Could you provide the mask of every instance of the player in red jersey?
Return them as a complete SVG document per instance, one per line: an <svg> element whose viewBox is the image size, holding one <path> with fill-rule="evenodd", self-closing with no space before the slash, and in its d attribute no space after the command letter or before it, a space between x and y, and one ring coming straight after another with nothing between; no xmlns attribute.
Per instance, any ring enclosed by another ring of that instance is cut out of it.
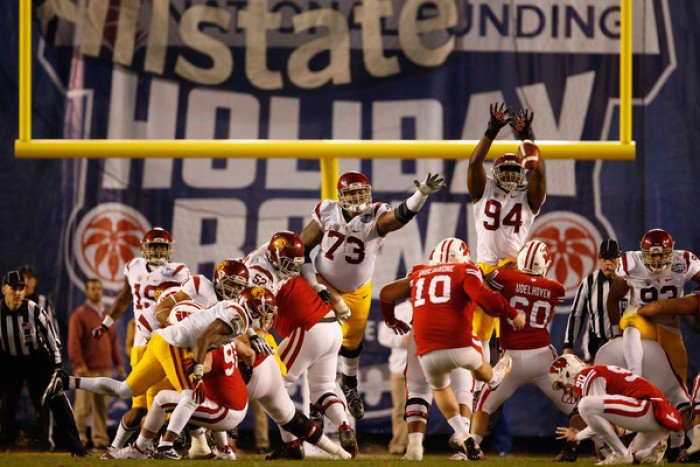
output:
<svg viewBox="0 0 700 467"><path fill-rule="evenodd" d="M529 241L524 244L517 257L517 268L502 268L493 272L487 281L491 288L499 292L526 322L524 329L516 332L508 322L500 321L500 345L512 359L512 370L495 392L489 389L482 391L477 401L471 424L471 437L475 441L469 443L468 458L475 461L484 456L478 447L487 431L490 416L520 387L527 384L534 384L563 412L568 415L573 411L573 405L563 403L557 392L553 390L548 378L549 367L558 354L551 344L547 326L553 318L556 306L563 301L565 294L564 288L560 283L545 277L551 265L551 257L545 244L538 241Z"/></svg>
<svg viewBox="0 0 700 467"><path fill-rule="evenodd" d="M681 416L677 409L666 399L659 389L645 379L619 367L604 365L587 366L573 355L564 355L556 359L552 364L549 371L550 380L554 389L563 391L562 399L578 403L578 411L588 427L581 431L571 428L557 428L558 437L570 440L582 440L597 435L605 441L613 452L598 465L645 463L661 463L666 447L666 439L670 432L676 432L682 429ZM627 449L617 435L613 425L638 433Z"/></svg>
<svg viewBox="0 0 700 467"><path fill-rule="evenodd" d="M279 307L274 324L275 329L284 339L280 345L280 357L286 366L287 374L284 379L286 388L292 387L306 372L313 406L322 414L326 416L338 430L341 446L354 457L358 451L355 433L348 422L344 403L335 393L336 383L335 379L339 353L343 337L341 327L331 306L324 302L304 278L297 277L288 281L281 286L276 296ZM294 436L282 430L281 435L289 450L296 445Z"/></svg>
<svg viewBox="0 0 700 467"><path fill-rule="evenodd" d="M464 442L469 430L461 417L458 403L450 386L450 372L455 368L464 368L472 371L477 379L486 382L493 390L510 370L511 358L507 356L493 368L484 360L479 342L472 333L471 322L474 309L478 304L493 314L511 320L515 329L521 329L525 324L524 320L504 298L484 286L480 269L471 261L467 245L459 239L447 238L439 243L432 253L430 265L418 265L413 267L406 278L394 282L384 287L380 294L381 308L386 324L400 335L411 329L408 324L395 318L394 311L395 302L411 297L414 312L413 327L417 355L426 378L434 392L436 404L455 432L461 450L465 450Z"/></svg>
<svg viewBox="0 0 700 467"><path fill-rule="evenodd" d="M245 383L238 369L238 357L233 343L229 343L207 354L204 363L205 374L203 380L206 397L202 403L198 405L189 421L193 425L211 429L217 443L212 453L216 459L235 460L235 455L229 446L226 432L235 429L245 416L248 404L248 395ZM172 413L181 399L181 394L173 390L162 390L156 396L152 407L145 419L138 439L131 445L108 454L111 458L120 459L136 458L141 459L148 458L148 449L166 421L168 413Z"/></svg>

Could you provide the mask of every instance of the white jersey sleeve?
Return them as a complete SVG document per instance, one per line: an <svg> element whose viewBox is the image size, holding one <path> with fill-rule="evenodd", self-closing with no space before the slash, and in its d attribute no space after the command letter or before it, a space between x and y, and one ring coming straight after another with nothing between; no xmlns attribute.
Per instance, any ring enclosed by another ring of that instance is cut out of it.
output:
<svg viewBox="0 0 700 467"><path fill-rule="evenodd" d="M183 320L176 324L156 331L160 335L171 345L181 348L191 348L195 346L198 338L204 333L211 323L218 319L223 322L233 331L237 330L233 323L236 321L242 321L243 326L241 327L244 331L249 324L247 316L243 309L234 301L227 300L218 302L212 307L193 313ZM218 348L238 338L240 334L234 332L215 343L211 348Z"/></svg>
<svg viewBox="0 0 700 467"><path fill-rule="evenodd" d="M350 292L358 289L370 281L372 277L378 252L385 239L379 235L377 224L380 217L386 212L390 211L391 207L384 203L374 203L348 221L344 217L342 208L337 201L324 200L315 207L312 217L319 225L324 233L317 253L314 259L315 270L324 277L334 288L341 292Z"/></svg>
<svg viewBox="0 0 700 467"><path fill-rule="evenodd" d="M214 286L210 280L199 274L192 275L182 286L181 290L189 296L191 300L205 307L212 307L218 300L218 298Z"/></svg>
<svg viewBox="0 0 700 467"><path fill-rule="evenodd" d="M473 206L474 219L477 236L477 261L496 266L500 260L507 258L516 258L520 249L527 239L536 216L539 212L533 212L527 199L527 185L521 186L510 192L503 191L490 176L487 180L483 195Z"/></svg>

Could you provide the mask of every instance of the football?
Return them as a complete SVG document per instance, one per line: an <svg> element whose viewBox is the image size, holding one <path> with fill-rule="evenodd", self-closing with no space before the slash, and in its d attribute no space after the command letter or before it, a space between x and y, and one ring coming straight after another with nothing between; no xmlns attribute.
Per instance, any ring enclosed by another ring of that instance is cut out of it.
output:
<svg viewBox="0 0 700 467"><path fill-rule="evenodd" d="M532 170L537 168L539 163L540 153L539 148L533 141L529 140L525 140L521 142L518 148L518 155L520 158L524 167L528 170Z"/></svg>
<svg viewBox="0 0 700 467"><path fill-rule="evenodd" d="M202 306L193 301L188 300L179 303L173 307L168 318L168 322L172 325L176 324L188 317L190 315L202 309Z"/></svg>

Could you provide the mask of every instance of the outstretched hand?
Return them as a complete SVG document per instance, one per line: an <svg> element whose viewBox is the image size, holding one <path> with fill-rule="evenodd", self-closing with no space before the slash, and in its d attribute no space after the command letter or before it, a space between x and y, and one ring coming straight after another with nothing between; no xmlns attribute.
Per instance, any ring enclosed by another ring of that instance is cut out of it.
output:
<svg viewBox="0 0 700 467"><path fill-rule="evenodd" d="M445 179L440 174L436 174L428 173L426 177L422 183L417 180L413 180L415 185L422 195L426 196L440 190L446 186Z"/></svg>
<svg viewBox="0 0 700 467"><path fill-rule="evenodd" d="M510 106L506 107L506 105L503 101L502 103L495 103L490 105L489 113L490 117L487 129L486 134L491 140L495 139L499 131L513 119L512 111Z"/></svg>
<svg viewBox="0 0 700 467"><path fill-rule="evenodd" d="M518 113L514 115L510 121L510 124L516 137L521 140L527 140L525 139L533 140L534 136L532 130L532 123L534 119L534 112L532 112L527 109L523 110L521 109Z"/></svg>

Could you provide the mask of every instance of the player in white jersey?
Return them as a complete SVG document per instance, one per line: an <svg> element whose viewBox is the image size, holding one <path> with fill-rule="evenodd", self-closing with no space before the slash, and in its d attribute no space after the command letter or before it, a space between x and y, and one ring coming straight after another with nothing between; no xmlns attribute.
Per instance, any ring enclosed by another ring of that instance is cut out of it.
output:
<svg viewBox="0 0 700 467"><path fill-rule="evenodd" d="M504 103L491 105L487 130L470 157L467 175L467 186L473 207L475 226L477 234L477 263L486 277L500 267L514 262L529 233L535 218L546 198L545 164L540 158L535 162L528 179L526 175L528 170L518 154L504 154L495 161L489 177L486 172L484 161L494 140L503 127L510 124L516 136L521 140L533 141L532 124L534 114L526 110L514 115ZM486 360L489 360L487 343L497 328L497 320L477 308L474 314L473 331L482 343Z"/></svg>
<svg viewBox="0 0 700 467"><path fill-rule="evenodd" d="M676 316L657 317L652 321L637 314L636 309L645 304L656 301L683 297L685 284L691 280L700 281L700 260L691 252L673 249L674 243L670 233L661 229L653 229L644 234L641 241L641 251L626 252L622 257L608 296L607 304L614 335L623 330L623 349L627 368L635 374L640 374L643 356L642 339L655 340L661 344L669 358L676 374L685 384L687 375L688 360L680 329L680 318ZM620 301L629 294L629 307L620 319Z"/></svg>
<svg viewBox="0 0 700 467"><path fill-rule="evenodd" d="M113 323L123 315L132 302L136 328L134 344L130 357L130 364L133 369L144 353L146 344L150 338L152 331L161 326L151 313L144 313L155 303L154 293L158 287L167 283L175 285L185 282L191 276L186 265L179 263L171 263L174 242L168 230L156 227L148 231L144 236L142 242L142 258L133 258L124 268L125 281L122 289L114 301L102 324L92 331L94 339L100 339ZM138 430L141 420L146 414L149 401L154 397L156 393L144 394L133 399L131 409L125 413L121 420L115 437L110 448L120 449L131 435Z"/></svg>
<svg viewBox="0 0 700 467"><path fill-rule="evenodd" d="M337 184L338 200L323 200L317 204L312 214L313 219L300 234L305 247L306 259L302 272L304 277L324 301L331 304L342 322L343 342L340 350L342 379L340 385L345 395L351 415L360 420L364 415L364 407L357 389L357 375L364 334L371 304L372 288L371 280L378 251L388 233L402 228L419 212L430 194L445 187L444 179L436 174L428 174L423 182L414 181L418 190L394 210L384 203L372 203L371 186L367 177L359 172L350 172L341 176ZM312 263L310 253L317 245L321 245Z"/></svg>

